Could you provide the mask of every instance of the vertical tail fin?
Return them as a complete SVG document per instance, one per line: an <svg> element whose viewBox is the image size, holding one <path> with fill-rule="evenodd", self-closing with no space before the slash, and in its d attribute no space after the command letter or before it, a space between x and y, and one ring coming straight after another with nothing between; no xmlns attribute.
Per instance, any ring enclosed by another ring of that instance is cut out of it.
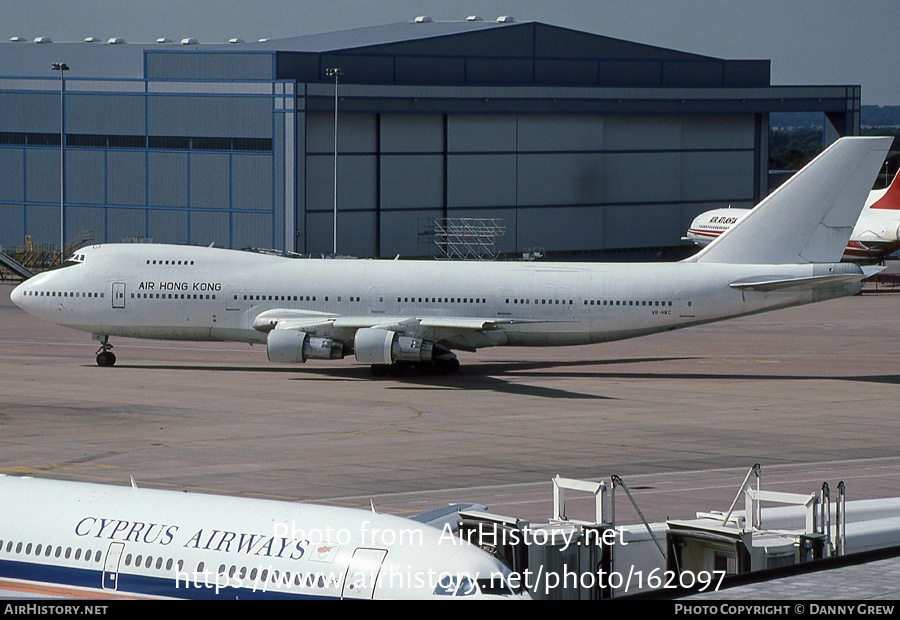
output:
<svg viewBox="0 0 900 620"><path fill-rule="evenodd" d="M688 261L693 262L763 264L836 263L840 261L844 249L893 139L889 137L846 137L838 140L766 198L744 218Z"/></svg>
<svg viewBox="0 0 900 620"><path fill-rule="evenodd" d="M888 188L881 190L876 190L872 192L874 199L870 198L871 204L868 208L882 210L900 210L900 179L900 173L896 173Z"/></svg>

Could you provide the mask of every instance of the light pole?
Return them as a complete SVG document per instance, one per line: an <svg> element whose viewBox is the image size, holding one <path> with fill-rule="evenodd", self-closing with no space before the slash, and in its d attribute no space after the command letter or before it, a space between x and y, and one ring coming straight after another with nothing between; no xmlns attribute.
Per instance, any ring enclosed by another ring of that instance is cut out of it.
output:
<svg viewBox="0 0 900 620"><path fill-rule="evenodd" d="M340 68L328 68L326 71L326 76L333 77L335 82L334 91L334 184L333 197L334 201L333 210L333 254L337 255L337 216L338 160L338 80L344 75Z"/></svg>
<svg viewBox="0 0 900 620"><path fill-rule="evenodd" d="M65 242L64 225L65 221L65 158L64 148L65 142L65 121L64 98L64 79L65 71L70 69L65 63L59 62L55 62L51 64L51 69L60 72L60 182L60 264L64 262Z"/></svg>

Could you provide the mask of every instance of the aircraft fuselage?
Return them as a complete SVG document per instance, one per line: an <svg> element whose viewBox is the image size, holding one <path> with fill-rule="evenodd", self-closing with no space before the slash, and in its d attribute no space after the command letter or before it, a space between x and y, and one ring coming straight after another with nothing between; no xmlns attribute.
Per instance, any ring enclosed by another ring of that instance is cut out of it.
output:
<svg viewBox="0 0 900 620"><path fill-rule="evenodd" d="M78 251L79 259L68 266L36 276L16 289L13 300L31 313L63 326L102 335L177 340L210 340L266 343L268 330L254 328L254 321L266 311L290 311L309 320L323 319L315 333L352 342L354 331L360 327L393 324L428 316L433 324L408 325L418 337L438 340L449 331L439 319L483 321L492 327L466 334L473 348L496 345L564 346L617 340L856 293L862 280L825 289L764 292L732 289L730 283L750 277L796 278L835 273L860 273L853 265L746 265L697 263L633 264L595 263L464 262L294 259L230 250L164 245L101 245Z"/></svg>

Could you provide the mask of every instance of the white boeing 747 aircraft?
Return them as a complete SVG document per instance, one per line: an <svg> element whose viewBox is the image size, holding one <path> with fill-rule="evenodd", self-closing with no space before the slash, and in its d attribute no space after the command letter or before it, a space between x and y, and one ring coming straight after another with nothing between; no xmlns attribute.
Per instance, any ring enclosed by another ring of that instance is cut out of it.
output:
<svg viewBox="0 0 900 620"><path fill-rule="evenodd" d="M385 599L435 598L444 600L488 598L530 598L504 564L481 549L454 536L449 529L442 530L407 519L363 510L287 502L6 476L0 475L0 595L52 597L234 599Z"/></svg>
<svg viewBox="0 0 900 620"><path fill-rule="evenodd" d="M850 236L842 257L843 262L874 263L881 261L888 255L900 249L900 174L897 174L888 188L871 191ZM700 247L704 247L746 215L751 209L735 208L725 208L703 212L692 221L685 238L692 241Z"/></svg>
<svg viewBox="0 0 900 620"><path fill-rule="evenodd" d="M558 347L618 340L854 294L861 289L865 275L858 265L840 263L842 251L893 139L852 137L840 139L758 205L756 209L696 255L682 262L645 264L397 261L371 260L302 260L230 250L170 245L98 245L80 250L60 268L32 277L11 292L13 302L30 313L57 324L92 333L102 344L96 360L101 367L114 364L109 336L180 340L238 341L266 345L269 359L277 363L303 362L309 359L338 359L351 355L378 372L415 365L424 370L454 371L459 364L453 351L504 345Z"/></svg>

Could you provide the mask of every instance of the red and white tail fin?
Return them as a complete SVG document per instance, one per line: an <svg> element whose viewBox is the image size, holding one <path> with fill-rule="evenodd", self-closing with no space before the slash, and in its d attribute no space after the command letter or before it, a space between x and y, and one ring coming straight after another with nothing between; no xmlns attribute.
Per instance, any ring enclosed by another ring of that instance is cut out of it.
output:
<svg viewBox="0 0 900 620"><path fill-rule="evenodd" d="M872 192L873 201L866 207L871 209L890 210L900 210L900 181L897 180L900 178L900 171L895 176L889 187L881 191L876 190Z"/></svg>

